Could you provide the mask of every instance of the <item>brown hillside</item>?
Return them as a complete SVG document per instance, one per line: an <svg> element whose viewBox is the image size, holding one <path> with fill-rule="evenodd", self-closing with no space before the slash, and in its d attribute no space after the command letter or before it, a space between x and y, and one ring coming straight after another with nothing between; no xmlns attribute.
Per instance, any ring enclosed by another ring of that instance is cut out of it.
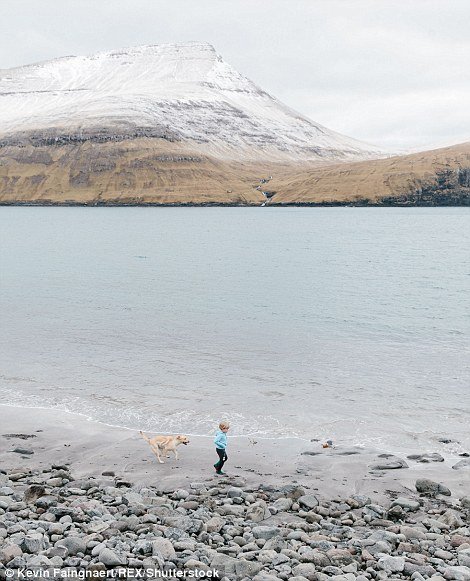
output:
<svg viewBox="0 0 470 581"><path fill-rule="evenodd" d="M361 162L336 164L302 171L294 171L276 175L269 185L271 190L276 192L270 202L271 204L314 203L355 203L362 202L375 203L387 200L391 203L410 203L431 202L440 203L438 198L444 192L455 197L468 197L470 193L470 142L454 146L407 155Z"/></svg>
<svg viewBox="0 0 470 581"><path fill-rule="evenodd" d="M155 138L139 138L134 140L97 142L93 140L55 145L7 145L0 148L0 204L34 203L39 204L200 204L260 205L267 201L263 191L269 196L268 205L303 204L344 204L455 205L470 204L470 143L414 154L361 162L318 165L261 163L224 160L212 156L210 150L189 149L187 144ZM259 181L269 176L273 178L266 183Z"/></svg>
<svg viewBox="0 0 470 581"><path fill-rule="evenodd" d="M97 143L91 141L55 146L9 146L0 148L0 203L85 204L137 204L141 203L170 204L261 204L265 197L252 186L259 181L261 169L253 165L219 160L208 155L192 151L182 144L163 140L142 138L130 141Z"/></svg>

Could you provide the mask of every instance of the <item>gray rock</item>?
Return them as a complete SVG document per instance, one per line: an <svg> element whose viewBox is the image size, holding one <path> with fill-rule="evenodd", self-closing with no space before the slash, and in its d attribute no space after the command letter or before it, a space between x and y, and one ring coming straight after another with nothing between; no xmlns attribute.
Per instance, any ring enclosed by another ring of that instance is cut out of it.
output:
<svg viewBox="0 0 470 581"><path fill-rule="evenodd" d="M110 523L108 522L104 522L100 520L96 520L96 521L90 523L87 528L86 530L88 534L97 533L103 532L104 531L110 527Z"/></svg>
<svg viewBox="0 0 470 581"><path fill-rule="evenodd" d="M192 558L191 558L184 562L184 568L190 570L208 571L210 568L208 565L196 559Z"/></svg>
<svg viewBox="0 0 470 581"><path fill-rule="evenodd" d="M52 563L50 559L43 555L37 555L28 559L28 569L37 567L42 568L47 568L52 566Z"/></svg>
<svg viewBox="0 0 470 581"><path fill-rule="evenodd" d="M202 526L202 521L190 518L189 516L180 516L178 517L166 517L164 520L165 525L190 533L197 533L201 530Z"/></svg>
<svg viewBox="0 0 470 581"><path fill-rule="evenodd" d="M394 573L403 571L405 566L405 558L398 556L385 556L380 558L378 562L378 566L382 569L386 571Z"/></svg>
<svg viewBox="0 0 470 581"><path fill-rule="evenodd" d="M245 495L244 490L238 487L230 487L227 491L227 496L230 498L243 498Z"/></svg>
<svg viewBox="0 0 470 581"><path fill-rule="evenodd" d="M57 542L54 546L61 547L66 547L68 556L74 556L78 553L86 553L87 543L84 538L76 536L70 536L62 539Z"/></svg>
<svg viewBox="0 0 470 581"><path fill-rule="evenodd" d="M447 567L444 571L444 578L448 580L463 581L470 581L470 568L463 566L453 566L451 567Z"/></svg>
<svg viewBox="0 0 470 581"><path fill-rule="evenodd" d="M160 537L151 542L152 550L152 555L161 555L162 558L167 561L173 561L176 557L176 552L171 542L167 539Z"/></svg>
<svg viewBox="0 0 470 581"><path fill-rule="evenodd" d="M405 562L405 566L403 572L405 576L411 576L416 573L418 573L425 577L429 577L435 574L436 570L430 565L422 565L414 563L409 562Z"/></svg>
<svg viewBox="0 0 470 581"><path fill-rule="evenodd" d="M347 565L353 562L353 556L348 550L344 549L335 548L327 551L326 555L334 566L340 566Z"/></svg>
<svg viewBox="0 0 470 581"><path fill-rule="evenodd" d="M470 568L470 549L463 549L458 552L458 561L459 565L463 566L468 567Z"/></svg>
<svg viewBox="0 0 470 581"><path fill-rule="evenodd" d="M257 539L263 539L267 540L279 535L280 535L280 529L276 527L266 526L257 526L252 529L252 535Z"/></svg>
<svg viewBox="0 0 470 581"><path fill-rule="evenodd" d="M285 485L280 488L273 494L273 498L276 499L281 497L285 497L293 499L294 501L298 499L305 494L304 488L298 485L294 484L288 484L290 485Z"/></svg>
<svg viewBox="0 0 470 581"><path fill-rule="evenodd" d="M8 544L0 547L0 563L5 564L9 563L11 561L16 557L21 557L23 553L21 549L18 545L14 544Z"/></svg>
<svg viewBox="0 0 470 581"><path fill-rule="evenodd" d="M292 568L292 572L294 576L299 576L307 579L310 581L315 581L317 578L316 568L313 564L309 563L302 563Z"/></svg>
<svg viewBox="0 0 470 581"><path fill-rule="evenodd" d="M10 496L14 494L14 490L11 488L7 486L3 487L0 487L0 496Z"/></svg>
<svg viewBox="0 0 470 581"><path fill-rule="evenodd" d="M260 572L260 573L256 575L253 579L253 581L278 581L281 579L280 578L274 575L264 572Z"/></svg>
<svg viewBox="0 0 470 581"><path fill-rule="evenodd" d="M435 496L439 494L447 496L451 496L450 490L445 486L441 484L428 479L423 478L416 480L415 484L416 490L421 493L430 496Z"/></svg>
<svg viewBox="0 0 470 581"><path fill-rule="evenodd" d="M273 505L276 510L279 511L287 511L291 509L293 504L293 500L290 498L280 498L275 501Z"/></svg>
<svg viewBox="0 0 470 581"><path fill-rule="evenodd" d="M218 553L211 559L211 568L216 570L222 575L226 575L229 579L240 580L247 577L251 579L263 568L263 564L235 558Z"/></svg>
<svg viewBox="0 0 470 581"><path fill-rule="evenodd" d="M444 458L438 453L427 453L423 454L415 454L407 456L407 459L415 460L416 461L420 463L421 463L444 462Z"/></svg>
<svg viewBox="0 0 470 581"><path fill-rule="evenodd" d="M453 464L452 469L457 470L470 469L470 458L466 458L461 460L454 465Z"/></svg>
<svg viewBox="0 0 470 581"><path fill-rule="evenodd" d="M319 504L317 497L312 494L308 494L300 497L298 500L299 505L307 509L307 510L311 510L318 506Z"/></svg>
<svg viewBox="0 0 470 581"><path fill-rule="evenodd" d="M370 497L363 495L352 495L351 497L346 500L347 504L353 508L361 508L372 503Z"/></svg>
<svg viewBox="0 0 470 581"><path fill-rule="evenodd" d="M45 490L44 486L38 485L31 485L25 490L24 495L24 502L29 503L34 502L39 498L45 494Z"/></svg>
<svg viewBox="0 0 470 581"><path fill-rule="evenodd" d="M205 523L207 532L218 532L222 529L226 522L225 520L219 517L215 516L211 518Z"/></svg>
<svg viewBox="0 0 470 581"><path fill-rule="evenodd" d="M343 570L339 567L330 565L330 566L324 568L322 572L322 574L328 575L330 579L332 576L341 575Z"/></svg>
<svg viewBox="0 0 470 581"><path fill-rule="evenodd" d="M52 506L55 506L57 503L57 497L50 495L45 495L47 496L42 496L38 498L35 502L35 506L42 509L47 510Z"/></svg>
<svg viewBox="0 0 470 581"><path fill-rule="evenodd" d="M466 536L458 534L454 534L451 538L451 546L454 547L459 547L464 544L465 544L470 541L470 539Z"/></svg>
<svg viewBox="0 0 470 581"><path fill-rule="evenodd" d="M0 496L0 508L4 510L7 510L11 505L14 501L13 500L10 496Z"/></svg>
<svg viewBox="0 0 470 581"><path fill-rule="evenodd" d="M99 556L99 561L103 563L106 567L114 567L126 564L124 559L109 548L105 548L100 551Z"/></svg>
<svg viewBox="0 0 470 581"><path fill-rule="evenodd" d="M470 496L464 496L460 498L460 503L462 507L466 509L470 509Z"/></svg>
<svg viewBox="0 0 470 581"><path fill-rule="evenodd" d="M444 561L449 561L453 560L454 556L450 551L448 551L441 549L437 549L434 553L434 558L440 559Z"/></svg>
<svg viewBox="0 0 470 581"><path fill-rule="evenodd" d="M410 499L408 499L403 497L399 497L391 503L391 507L398 506L406 510L411 511L413 512L418 510L420 506L420 502Z"/></svg>
<svg viewBox="0 0 470 581"><path fill-rule="evenodd" d="M25 472L19 472L9 473L9 479L14 482L20 481L28 476L28 472L27 471Z"/></svg>
<svg viewBox="0 0 470 581"><path fill-rule="evenodd" d="M17 453L23 455L33 455L34 453L34 452L31 448L19 447L15 447L12 451L13 453Z"/></svg>
<svg viewBox="0 0 470 581"><path fill-rule="evenodd" d="M426 534L421 530L417 528L408 526L401 526L400 529L400 533L404 535L407 540L426 540Z"/></svg>
<svg viewBox="0 0 470 581"><path fill-rule="evenodd" d="M386 517L392 520L400 520L404 519L406 515L406 511L400 506L396 505L393 505L389 510Z"/></svg>
<svg viewBox="0 0 470 581"><path fill-rule="evenodd" d="M264 549L269 550L273 550L277 552L279 552L286 547L286 541L280 536L275 536L267 540L263 547Z"/></svg>
<svg viewBox="0 0 470 581"><path fill-rule="evenodd" d="M86 490L82 490L81 488L77 488L71 487L67 489L69 495L78 496L82 496L86 495Z"/></svg>
<svg viewBox="0 0 470 581"><path fill-rule="evenodd" d="M321 551L317 549L314 549L308 546L303 546L298 549L298 553L302 562L309 562L320 568L328 567L331 563L329 558Z"/></svg>
<svg viewBox="0 0 470 581"><path fill-rule="evenodd" d="M142 495L138 493L134 492L128 492L123 495L123 499L125 503L132 506L133 505L142 505L144 502Z"/></svg>
<svg viewBox="0 0 470 581"><path fill-rule="evenodd" d="M206 486L205 483L201 482L193 482L191 483L190 484L190 488L193 490L199 491L206 490Z"/></svg>
<svg viewBox="0 0 470 581"><path fill-rule="evenodd" d="M245 513L245 507L240 505L231 505L227 504L229 505L224 505L220 507L219 506L218 512L222 515L229 515L239 517L243 517Z"/></svg>
<svg viewBox="0 0 470 581"><path fill-rule="evenodd" d="M68 552L65 546L55 546L51 548L50 548L47 553L50 558L58 557L62 559L66 557L67 557Z"/></svg>
<svg viewBox="0 0 470 581"><path fill-rule="evenodd" d="M406 463L404 459L399 458L392 455L385 455L390 457L387 459L371 466L370 467L371 470L393 470L397 469L408 468L408 464Z"/></svg>
<svg viewBox="0 0 470 581"><path fill-rule="evenodd" d="M246 520L254 522L260 522L269 517L270 515L269 511L267 511L267 507L265 501L259 501L249 506L246 512Z"/></svg>
<svg viewBox="0 0 470 581"><path fill-rule="evenodd" d="M35 554L41 551L44 547L44 538L42 534L32 534L24 537L21 542L20 547L22 551L26 553Z"/></svg>
<svg viewBox="0 0 470 581"><path fill-rule="evenodd" d="M149 539L139 539L135 544L132 549L134 554L141 555L151 555L152 553L152 541Z"/></svg>
<svg viewBox="0 0 470 581"><path fill-rule="evenodd" d="M382 506L374 504L369 504L362 509L362 514L365 516L369 516L373 519L381 518L385 516L386 512L386 511Z"/></svg>
<svg viewBox="0 0 470 581"><path fill-rule="evenodd" d="M452 510L448 509L440 516L438 520L449 527L451 529L456 529L460 527L464 524L461 518Z"/></svg>

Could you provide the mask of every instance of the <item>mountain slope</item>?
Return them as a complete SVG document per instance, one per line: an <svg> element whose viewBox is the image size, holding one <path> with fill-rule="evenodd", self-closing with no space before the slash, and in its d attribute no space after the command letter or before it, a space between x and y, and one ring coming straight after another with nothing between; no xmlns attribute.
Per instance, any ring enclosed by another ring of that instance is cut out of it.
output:
<svg viewBox="0 0 470 581"><path fill-rule="evenodd" d="M278 173L268 185L271 192L270 204L350 204L413 205L470 205L470 142L454 146L402 156L353 163L335 164L315 169L297 169Z"/></svg>
<svg viewBox="0 0 470 581"><path fill-rule="evenodd" d="M266 198L252 186L259 181L260 171L259 166L239 162L232 162L202 155L197 151L191 151L178 143L167 143L157 139L141 138L117 142L111 141L97 143L89 141L77 144L62 144L55 146L4 147L0 163L0 204L30 203L37 204L85 204L90 205L111 204L261 204Z"/></svg>
<svg viewBox="0 0 470 581"><path fill-rule="evenodd" d="M356 159L366 159L384 154L376 148L333 132L293 111L266 93L222 60L210 44L199 43L147 46L100 53L89 57L68 57L8 70L0 70L0 145L50 145L58 143L120 141L145 137L187 144L189 148L220 159L263 161L306 161Z"/></svg>

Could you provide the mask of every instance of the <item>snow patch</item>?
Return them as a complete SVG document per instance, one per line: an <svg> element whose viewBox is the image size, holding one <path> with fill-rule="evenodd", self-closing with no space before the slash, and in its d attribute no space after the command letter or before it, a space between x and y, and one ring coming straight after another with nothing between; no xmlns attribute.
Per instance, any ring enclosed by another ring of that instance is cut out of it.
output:
<svg viewBox="0 0 470 581"><path fill-rule="evenodd" d="M142 46L97 53L91 56L71 56L12 69L0 70L0 135L12 135L19 132L53 129L68 132L100 126L109 130L116 126L128 125L136 127L166 127L181 140L210 144L212 151L226 157L293 159L363 159L382 156L384 151L326 129L282 104L226 63L209 43L191 43Z"/></svg>

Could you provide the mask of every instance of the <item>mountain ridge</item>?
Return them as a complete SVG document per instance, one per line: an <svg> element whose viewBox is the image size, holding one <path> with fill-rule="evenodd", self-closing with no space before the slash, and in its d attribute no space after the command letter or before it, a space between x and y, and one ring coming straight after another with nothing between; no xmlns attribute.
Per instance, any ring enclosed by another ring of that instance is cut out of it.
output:
<svg viewBox="0 0 470 581"><path fill-rule="evenodd" d="M14 143L16 134L37 136L42 130L64 136L97 127L111 134L114 127L134 128L135 137L140 137L144 128L153 136L170 135L172 139L198 144L207 153L225 159L312 161L371 158L385 155L380 149L336 133L309 119L283 104L225 62L209 43L193 43L150 45L101 52L90 56L67 57L0 71L0 138Z"/></svg>
<svg viewBox="0 0 470 581"><path fill-rule="evenodd" d="M209 205L213 204L232 205L401 205L468 204L470 189L470 143L428 152L390 157L376 148L333 132L286 106L227 64L209 43L188 43L146 46L102 52L90 56L66 57L0 71L0 204L85 205Z"/></svg>

